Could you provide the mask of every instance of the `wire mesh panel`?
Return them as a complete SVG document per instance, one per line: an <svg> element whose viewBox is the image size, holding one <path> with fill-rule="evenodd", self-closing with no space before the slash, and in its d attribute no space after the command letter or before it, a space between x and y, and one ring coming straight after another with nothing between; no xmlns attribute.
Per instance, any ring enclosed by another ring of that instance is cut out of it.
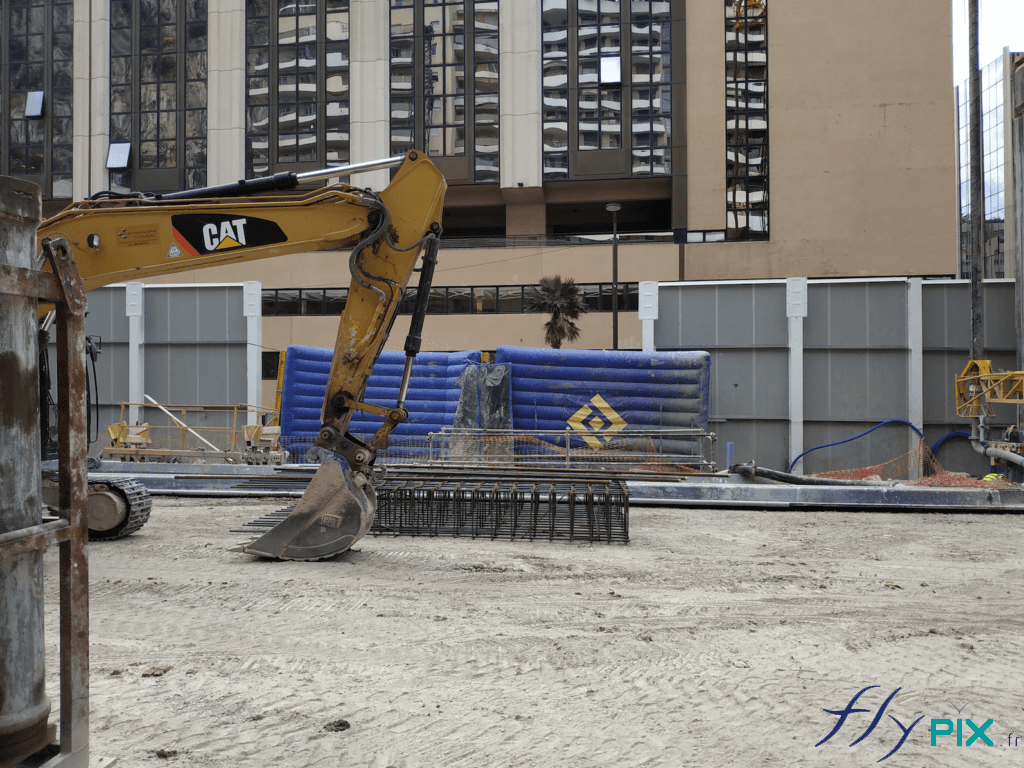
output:
<svg viewBox="0 0 1024 768"><path fill-rule="evenodd" d="M388 448L378 452L377 463L387 466L477 466L625 471L641 470L677 473L715 471L714 456L715 435L698 429L658 430L625 432L593 445L573 430L530 431L445 429L425 436L413 435L391 436ZM313 447L313 437L281 437L281 449L290 452L290 462L303 463L306 452Z"/></svg>
<svg viewBox="0 0 1024 768"><path fill-rule="evenodd" d="M446 430L431 435L429 461L435 464L468 464L479 465L602 470L647 470L676 472L714 471L714 434L695 428L668 430L634 430L604 437L599 442L589 435L572 429L520 431L500 430Z"/></svg>
<svg viewBox="0 0 1024 768"><path fill-rule="evenodd" d="M629 494L623 482L582 475L575 477L559 474L537 475L496 480L470 472L436 471L421 473L407 472L376 485L377 513L370 532L374 535L444 536L519 540L580 541L614 543L628 543ZM286 508L259 518L237 531L257 535L269 530L287 516L293 508Z"/></svg>

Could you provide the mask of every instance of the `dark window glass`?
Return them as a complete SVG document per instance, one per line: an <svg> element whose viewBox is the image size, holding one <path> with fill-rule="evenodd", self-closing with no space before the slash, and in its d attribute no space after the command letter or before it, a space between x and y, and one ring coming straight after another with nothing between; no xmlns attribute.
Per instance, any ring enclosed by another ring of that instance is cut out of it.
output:
<svg viewBox="0 0 1024 768"><path fill-rule="evenodd" d="M468 287L451 287L447 289L448 295L448 314L469 314L472 310L472 289Z"/></svg>
<svg viewBox="0 0 1024 768"><path fill-rule="evenodd" d="M768 240L768 92L767 69L768 47L767 22L763 0L725 0L726 62L726 240Z"/></svg>
<svg viewBox="0 0 1024 768"><path fill-rule="evenodd" d="M280 316L292 316L301 314L300 309L301 305L299 300L300 294L300 290L277 290L277 314Z"/></svg>
<svg viewBox="0 0 1024 768"><path fill-rule="evenodd" d="M327 289L325 293L324 315L340 315L345 308L347 299L348 289Z"/></svg>
<svg viewBox="0 0 1024 768"><path fill-rule="evenodd" d="M3 50L0 54L0 98L3 127L0 132L0 174L27 176L41 187L43 199L66 199L72 197L72 114L73 0L53 0L47 3L22 0L8 0L0 4Z"/></svg>
<svg viewBox="0 0 1024 768"><path fill-rule="evenodd" d="M276 315L276 291L272 290L262 290L262 301L261 314L264 316L272 316Z"/></svg>
<svg viewBox="0 0 1024 768"><path fill-rule="evenodd" d="M473 288L473 292L474 312L481 313L490 313L496 311L496 287L477 287Z"/></svg>
<svg viewBox="0 0 1024 768"><path fill-rule="evenodd" d="M262 351L262 380L277 380L278 376L278 372L280 355L279 351Z"/></svg>
<svg viewBox="0 0 1024 768"><path fill-rule="evenodd" d="M602 310L600 284L579 284L579 288L584 301L591 312L597 312Z"/></svg>
<svg viewBox="0 0 1024 768"><path fill-rule="evenodd" d="M505 313L519 313L523 311L523 291L522 286L514 286L510 287L498 287L498 311Z"/></svg>
<svg viewBox="0 0 1024 768"><path fill-rule="evenodd" d="M246 5L246 173L249 178L263 176L282 170L345 165L350 161L349 124L350 101L349 0L308 0L298 3L282 0L274 4L253 0Z"/></svg>
<svg viewBox="0 0 1024 768"><path fill-rule="evenodd" d="M499 110L498 0L390 0L390 80L391 148L396 155L414 147L425 147L429 155L441 157L470 157L471 163L468 180L483 183L498 182Z"/></svg>
<svg viewBox="0 0 1024 768"><path fill-rule="evenodd" d="M530 286L453 286L449 287L432 287L429 294L427 312L431 314L465 314L524 313L524 290L530 290ZM299 316L340 315L345 307L348 289L344 288L324 289L265 289L262 295L263 316ZM612 285L605 284L578 284L582 297L590 312L610 312L612 308ZM638 307L638 283L618 283L618 306L621 311L636 311ZM414 310L417 288L406 288L398 310L399 314L411 314Z"/></svg>
<svg viewBox="0 0 1024 768"><path fill-rule="evenodd" d="M629 153L628 174L637 177L671 175L671 4L662 0L632 0L628 3L590 0L542 0L542 141L544 180L568 179L573 175L570 146L576 151L625 150Z"/></svg>
<svg viewBox="0 0 1024 768"><path fill-rule="evenodd" d="M410 314L414 311L417 292L417 288L406 288L399 306L398 313L401 314Z"/></svg>
<svg viewBox="0 0 1024 768"><path fill-rule="evenodd" d="M207 5L204 0L149 0L139 3L116 0L111 5L110 75L111 79L110 142L128 142L132 147L128 168L110 172L110 187L117 191L169 191L207 186L207 82L208 62Z"/></svg>
<svg viewBox="0 0 1024 768"><path fill-rule="evenodd" d="M426 310L428 314L444 314L447 312L446 293L446 288L431 287L429 294L428 305Z"/></svg>
<svg viewBox="0 0 1024 768"><path fill-rule="evenodd" d="M638 311L639 305L639 288L637 283L630 283L626 284L621 284L620 289L625 293L625 311Z"/></svg>
<svg viewBox="0 0 1024 768"><path fill-rule="evenodd" d="M324 315L324 292L322 289L308 290L301 291L302 315Z"/></svg>

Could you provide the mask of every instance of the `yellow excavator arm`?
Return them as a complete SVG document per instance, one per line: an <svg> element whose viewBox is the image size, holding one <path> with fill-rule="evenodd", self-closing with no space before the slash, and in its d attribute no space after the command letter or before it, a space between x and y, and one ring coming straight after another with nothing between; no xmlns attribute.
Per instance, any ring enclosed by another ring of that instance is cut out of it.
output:
<svg viewBox="0 0 1024 768"><path fill-rule="evenodd" d="M103 194L73 205L40 226L39 242L70 250L87 291L111 283L269 257L320 250L350 249L349 262L352 280L340 323L316 447L321 465L292 515L242 551L283 559L322 559L344 552L370 528L377 503L370 482L376 451L387 446L389 432L407 417L404 402L413 357L419 349L419 337L437 250L446 182L424 154L411 150L405 157L303 174L282 173L270 178L159 196ZM390 331L397 309L424 245L426 250L410 335L406 342L407 361L398 403L392 409L362 402L369 376ZM400 165L389 186L379 195L338 182L304 194L279 194L308 180ZM369 411L386 419L377 434L365 444L346 433L355 410Z"/></svg>

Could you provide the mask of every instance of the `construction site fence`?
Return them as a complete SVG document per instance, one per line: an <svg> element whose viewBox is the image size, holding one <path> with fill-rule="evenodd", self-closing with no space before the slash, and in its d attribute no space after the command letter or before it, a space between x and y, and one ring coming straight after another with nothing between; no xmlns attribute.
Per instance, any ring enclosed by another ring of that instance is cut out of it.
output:
<svg viewBox="0 0 1024 768"><path fill-rule="evenodd" d="M232 405L170 404L134 403L120 402L119 421L127 421L129 406L137 406L139 410L138 423L146 426L148 442L137 447L149 449L192 451L214 451L211 445L224 452L243 450L245 446L243 428L248 422L250 414L255 414L258 423L270 423L277 414L271 409L241 403ZM100 438L109 444L109 438L103 431L106 425L101 425ZM164 409L181 423L177 423L160 408Z"/></svg>
<svg viewBox="0 0 1024 768"><path fill-rule="evenodd" d="M696 429L648 430L626 431L609 435L571 430L530 431L447 429L420 436L392 436L388 448L378 452L377 462L387 465L435 465L509 466L544 469L641 470L671 473L715 471L714 456L715 434ZM289 463L307 463L306 452L313 447L313 437L281 437L281 450L289 452ZM356 435L362 440L371 437Z"/></svg>

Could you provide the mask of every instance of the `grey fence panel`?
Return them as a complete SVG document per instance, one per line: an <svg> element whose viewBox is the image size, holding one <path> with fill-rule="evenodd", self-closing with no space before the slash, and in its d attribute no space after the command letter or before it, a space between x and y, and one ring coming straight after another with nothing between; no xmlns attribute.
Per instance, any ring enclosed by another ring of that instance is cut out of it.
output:
<svg viewBox="0 0 1024 768"><path fill-rule="evenodd" d="M805 347L852 348L907 348L907 291L905 281L899 281L840 283L830 282L810 283L808 287L808 321L805 325L804 336Z"/></svg>
<svg viewBox="0 0 1024 768"><path fill-rule="evenodd" d="M750 349L719 349L712 352L712 418L739 419L788 419L788 405L786 394L788 383L788 350L771 348L754 348ZM750 374L756 370L756 377Z"/></svg>
<svg viewBox="0 0 1024 768"><path fill-rule="evenodd" d="M807 281L807 314L803 322L803 406L795 417L802 419L804 449L848 439L888 419L908 419L916 406L927 443L934 444L953 430L970 430L971 420L956 417L954 379L969 361L969 288L965 280L922 281L921 318L910 318L910 282L904 279ZM724 466L726 443L733 442L735 461L754 459L762 465L785 469L793 459L789 444L789 341L785 283L777 280L760 282L667 284L659 286L658 319L653 323L656 349L709 350L712 355L712 427L718 435L716 462ZM809 453L804 460L804 472L867 466L888 461L907 452L913 443L912 432L903 425L887 425L858 440ZM998 371L1016 369L1013 282L995 279L985 283L985 353ZM950 469L984 475L988 464L962 439L949 439L940 448L940 461ZM920 391L911 379L911 356L917 345L910 328L921 327ZM1006 425L1016 422L1015 407L995 406L997 424Z"/></svg>
<svg viewBox="0 0 1024 768"><path fill-rule="evenodd" d="M811 349L804 352L804 421L827 421L878 422L893 418L906 418L909 408L907 351L886 349Z"/></svg>
<svg viewBox="0 0 1024 768"><path fill-rule="evenodd" d="M823 448L807 455L804 459L804 472L808 474L840 469L867 467L892 460L908 451L908 428L898 424L882 426L866 437L829 448ZM805 422L804 429L805 448L834 443L861 433L877 425L878 421Z"/></svg>
<svg viewBox="0 0 1024 768"><path fill-rule="evenodd" d="M786 288L782 283L743 283L731 285L717 283L695 284L678 289L674 286L661 288L659 292L659 320L655 325L655 343L658 348L676 348L680 339L686 339L687 348L712 350L718 347L787 346L788 331L785 312Z"/></svg>
<svg viewBox="0 0 1024 768"><path fill-rule="evenodd" d="M712 423L711 430L716 434L715 453L717 466L721 469L726 468L728 443L733 443L733 462L738 463L754 461L759 465L783 470L788 467L789 447L789 423L785 420L753 419L727 419Z"/></svg>
<svg viewBox="0 0 1024 768"><path fill-rule="evenodd" d="M89 292L87 296L88 312L86 319L86 333L102 336L105 343L110 342L122 342L127 343L129 334L128 321L125 311L125 293L123 288L115 287L104 287Z"/></svg>
<svg viewBox="0 0 1024 768"><path fill-rule="evenodd" d="M144 392L163 404L236 405L247 401L247 324L243 312L244 295L242 285L152 286L145 287L143 360ZM98 441L89 447L93 455L109 442L104 429L121 418L120 403L129 401L129 359L132 343L126 309L126 290L122 284L89 291L85 333L102 337L102 351L95 366L99 395L99 420L92 428L98 432ZM209 413L189 413L187 422L201 431L203 427L231 428L232 414L217 410ZM152 405L140 413L140 419L154 425L171 426L171 420ZM51 396L55 399L56 347L50 343L50 365L54 380ZM171 444L179 433L160 430L163 444ZM246 423L242 414L236 426Z"/></svg>
<svg viewBox="0 0 1024 768"><path fill-rule="evenodd" d="M906 280L814 282L808 284L808 314L804 324L804 449L842 441L889 419L906 418L909 411L908 382L909 371L908 290ZM804 461L804 471L810 473L839 468L868 466L904 453L909 449L908 426L892 425L873 432L870 439L860 439L808 454Z"/></svg>
<svg viewBox="0 0 1024 768"><path fill-rule="evenodd" d="M1014 317L1014 285L1012 280L986 280L984 295L984 323L985 327L984 344L987 354L990 350L1016 355L1016 335Z"/></svg>
<svg viewBox="0 0 1024 768"><path fill-rule="evenodd" d="M94 452L107 443L105 428L119 419L119 403L127 398L128 387L127 376L128 323L125 314L125 298L123 288L105 287L87 293L88 310L85 321L85 335L101 337L101 351L95 364L96 390L92 394L93 402L99 404L99 415L97 420L95 406L90 408L91 436L97 438L89 452ZM56 387L57 367L56 346L54 342L56 331L54 327L50 332L51 341L48 345L48 355L51 378L50 396L56 403L57 393ZM88 360L87 367L90 388L94 386L92 362ZM55 428L57 415L54 411L50 416L50 425Z"/></svg>
<svg viewBox="0 0 1024 768"><path fill-rule="evenodd" d="M245 341L233 343L179 344L146 344L145 361L146 393L161 403L193 404L236 404L246 402Z"/></svg>
<svg viewBox="0 0 1024 768"><path fill-rule="evenodd" d="M146 393L161 403L234 405L247 402L246 360L246 322L243 313L243 294L241 286L198 286L148 286L145 292L145 371ZM228 428L232 427L232 416L225 412L189 413L187 422L202 432L203 427ZM170 420L153 406L145 409L145 418L152 424L168 425Z"/></svg>

